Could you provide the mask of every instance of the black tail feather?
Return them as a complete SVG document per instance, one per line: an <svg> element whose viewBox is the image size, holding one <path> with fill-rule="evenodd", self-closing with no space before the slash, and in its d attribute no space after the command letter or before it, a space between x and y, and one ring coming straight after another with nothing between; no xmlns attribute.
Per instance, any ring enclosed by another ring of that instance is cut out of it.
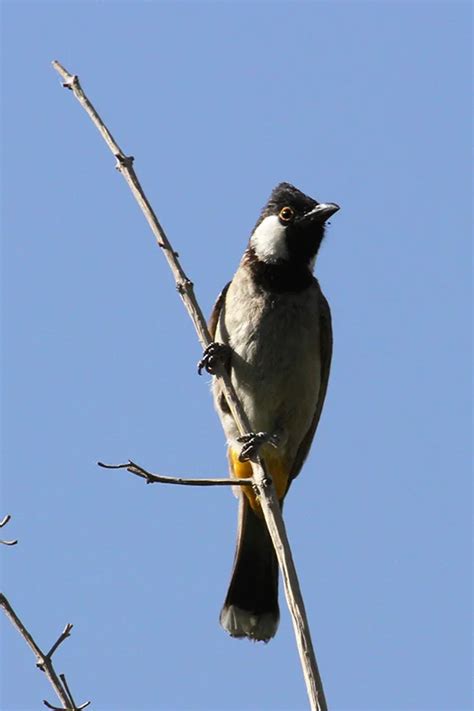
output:
<svg viewBox="0 0 474 711"><path fill-rule="evenodd" d="M247 497L241 494L240 499L237 544L231 581L220 617L221 625L234 637L247 637L251 639L267 641L276 634L279 618L278 593L278 565L276 555L264 519L256 515L249 505Z"/></svg>

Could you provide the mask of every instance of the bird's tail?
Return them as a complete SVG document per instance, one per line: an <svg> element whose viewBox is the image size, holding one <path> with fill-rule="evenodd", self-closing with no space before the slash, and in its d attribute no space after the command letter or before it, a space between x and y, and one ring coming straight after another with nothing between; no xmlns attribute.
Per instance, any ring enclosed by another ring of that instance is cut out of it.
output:
<svg viewBox="0 0 474 711"><path fill-rule="evenodd" d="M237 544L231 581L220 616L221 625L233 637L246 637L253 640L266 642L274 636L277 630L279 619L278 594L278 565L272 542L264 519L253 512L246 495L240 494Z"/></svg>

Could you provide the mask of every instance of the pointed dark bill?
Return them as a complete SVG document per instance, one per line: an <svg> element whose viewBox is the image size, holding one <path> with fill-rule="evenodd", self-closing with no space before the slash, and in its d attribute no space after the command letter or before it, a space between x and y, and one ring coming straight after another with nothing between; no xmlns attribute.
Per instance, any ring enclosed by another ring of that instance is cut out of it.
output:
<svg viewBox="0 0 474 711"><path fill-rule="evenodd" d="M325 222L334 214L340 209L338 205L334 203L321 203L316 206L310 211L303 215L298 221L299 224L303 223L315 221L321 222Z"/></svg>

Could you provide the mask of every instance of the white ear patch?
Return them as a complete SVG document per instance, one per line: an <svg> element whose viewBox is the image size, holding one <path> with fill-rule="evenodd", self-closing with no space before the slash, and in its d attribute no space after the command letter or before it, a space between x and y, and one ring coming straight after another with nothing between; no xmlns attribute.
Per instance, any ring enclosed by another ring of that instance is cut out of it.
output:
<svg viewBox="0 0 474 711"><path fill-rule="evenodd" d="M286 244L285 235L286 228L281 224L277 215L272 215L265 218L258 226L251 237L250 244L254 250L256 255L261 261L271 263L280 260L287 260L289 257L288 249Z"/></svg>

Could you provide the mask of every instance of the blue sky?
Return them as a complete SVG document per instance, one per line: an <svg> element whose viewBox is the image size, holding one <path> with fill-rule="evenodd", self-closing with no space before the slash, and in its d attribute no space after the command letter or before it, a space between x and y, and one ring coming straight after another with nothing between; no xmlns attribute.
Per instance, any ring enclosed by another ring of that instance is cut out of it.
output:
<svg viewBox="0 0 474 711"><path fill-rule="evenodd" d="M55 658L58 671L65 671L77 701L92 699L94 708L115 711L297 711L306 708L305 691L286 608L277 637L267 646L229 639L217 624L233 558L236 504L229 491L147 487L129 474L99 471L95 461L135 460L165 474L199 476L226 473L224 439L209 394L209 378L195 375L200 349L164 261L138 209L93 126L49 66L55 58L77 74L123 149L135 156L137 172L191 279L205 312L235 269L259 211L275 184L286 179L317 199L340 203L318 260L317 274L333 310L335 349L328 397L312 454L286 502L285 515L330 708L339 711L466 711L470 706L470 369L471 359L470 4L461 2L350 2L3 3L2 73L2 289L2 511L13 514L5 536L19 538L19 546L1 550L3 591L41 645L47 650L68 620L76 627ZM55 698L24 642L2 617L0 706L7 711L32 710Z"/></svg>

